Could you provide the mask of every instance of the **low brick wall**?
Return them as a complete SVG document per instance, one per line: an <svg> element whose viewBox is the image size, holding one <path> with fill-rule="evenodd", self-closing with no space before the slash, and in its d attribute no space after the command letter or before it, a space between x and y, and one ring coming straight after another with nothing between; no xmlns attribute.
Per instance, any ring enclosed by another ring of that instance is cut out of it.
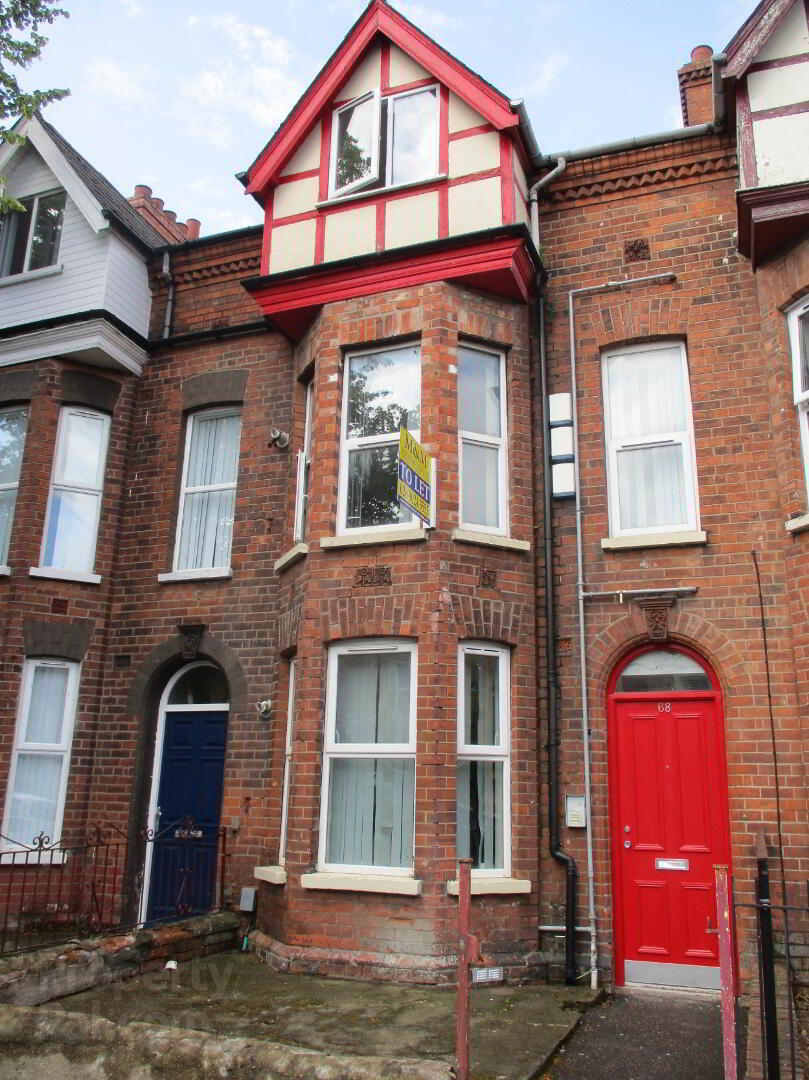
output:
<svg viewBox="0 0 809 1080"><path fill-rule="evenodd" d="M154 928L136 930L125 934L79 940L47 949L0 958L0 1003L15 1005L37 1005L120 979L163 967L168 959L181 961L237 947L240 919L235 913L221 912Z"/></svg>

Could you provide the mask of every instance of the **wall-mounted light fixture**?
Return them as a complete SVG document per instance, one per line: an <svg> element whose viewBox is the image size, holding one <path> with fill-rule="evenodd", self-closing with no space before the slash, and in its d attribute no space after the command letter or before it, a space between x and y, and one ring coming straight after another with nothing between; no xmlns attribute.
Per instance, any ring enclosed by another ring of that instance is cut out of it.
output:
<svg viewBox="0 0 809 1080"><path fill-rule="evenodd" d="M289 434L275 427L271 427L269 433L269 441L268 445L275 445L279 447L279 449L286 449L289 445L290 439Z"/></svg>

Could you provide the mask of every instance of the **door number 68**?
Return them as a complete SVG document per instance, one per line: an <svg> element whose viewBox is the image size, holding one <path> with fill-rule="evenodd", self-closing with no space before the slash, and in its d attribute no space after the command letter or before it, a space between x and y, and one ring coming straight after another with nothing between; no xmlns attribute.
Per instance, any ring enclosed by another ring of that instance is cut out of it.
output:
<svg viewBox="0 0 809 1080"><path fill-rule="evenodd" d="M658 712L662 713L667 712L665 713L671 712L671 702L658 702L657 707Z"/></svg>

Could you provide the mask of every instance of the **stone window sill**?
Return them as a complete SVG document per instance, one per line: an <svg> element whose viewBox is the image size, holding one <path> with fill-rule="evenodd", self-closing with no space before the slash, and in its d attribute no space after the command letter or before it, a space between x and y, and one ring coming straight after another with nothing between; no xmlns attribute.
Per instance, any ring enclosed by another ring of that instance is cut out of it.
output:
<svg viewBox="0 0 809 1080"><path fill-rule="evenodd" d="M9 576L11 573L11 569L8 565L0 566L0 576Z"/></svg>
<svg viewBox="0 0 809 1080"><path fill-rule="evenodd" d="M473 874L471 880L471 895L506 895L529 894L531 890L531 882L527 879L515 879L510 877L480 876ZM446 881L446 891L449 896L458 896L459 890L459 883L457 879Z"/></svg>
<svg viewBox="0 0 809 1080"><path fill-rule="evenodd" d="M157 579L159 583L223 579L232 577L232 571L230 567L216 567L214 568L203 568L158 574Z"/></svg>
<svg viewBox="0 0 809 1080"><path fill-rule="evenodd" d="M28 282L38 279L62 273L63 269L63 264L56 264L56 265L45 267L35 270L2 277L0 277L0 287L5 287Z"/></svg>
<svg viewBox="0 0 809 1080"><path fill-rule="evenodd" d="M650 533L622 536L608 537L601 540L601 548L606 551L616 551L643 548L704 545L708 543L707 532L700 530L684 530L671 532Z"/></svg>
<svg viewBox="0 0 809 1080"><path fill-rule="evenodd" d="M100 584L102 580L101 575L88 572L75 571L66 569L47 567L31 567L29 570L29 576L50 579L72 581L93 584Z"/></svg>
<svg viewBox="0 0 809 1080"><path fill-rule="evenodd" d="M308 545L305 543L297 543L274 562L274 568L277 573L303 558L308 554Z"/></svg>
<svg viewBox="0 0 809 1080"><path fill-rule="evenodd" d="M358 530L354 532L332 536L325 536L320 538L320 546L326 549L368 545L385 544L420 541L425 541L428 535L427 530L420 527L408 527L386 531Z"/></svg>
<svg viewBox="0 0 809 1080"><path fill-rule="evenodd" d="M259 866L254 868L254 878L261 881L276 885L285 885L287 878L287 874L285 868L279 865L271 865L269 866Z"/></svg>
<svg viewBox="0 0 809 1080"><path fill-rule="evenodd" d="M411 877L392 875L354 874L323 871L301 875L301 888L316 890L336 890L410 896L421 896L422 880Z"/></svg>
<svg viewBox="0 0 809 1080"><path fill-rule="evenodd" d="M493 547L520 552L530 552L531 542L514 539L496 534L481 532L465 528L454 528L451 534L452 539L459 542Z"/></svg>
<svg viewBox="0 0 809 1080"><path fill-rule="evenodd" d="M799 533L809 528L809 512L787 520L784 526L787 532L791 534Z"/></svg>

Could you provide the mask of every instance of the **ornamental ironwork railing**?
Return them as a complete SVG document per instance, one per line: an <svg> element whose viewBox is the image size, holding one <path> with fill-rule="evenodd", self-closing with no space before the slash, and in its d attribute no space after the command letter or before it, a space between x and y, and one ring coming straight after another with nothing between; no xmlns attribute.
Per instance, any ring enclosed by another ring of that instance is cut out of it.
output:
<svg viewBox="0 0 809 1080"><path fill-rule="evenodd" d="M221 909L224 905L224 874L227 857L225 828L202 825L190 818L182 818L158 830L140 830L130 837L112 824L94 824L78 832L65 834L55 843L42 832L26 847L0 834L0 955L26 951L75 940ZM148 902L143 902L144 869L150 866Z"/></svg>

